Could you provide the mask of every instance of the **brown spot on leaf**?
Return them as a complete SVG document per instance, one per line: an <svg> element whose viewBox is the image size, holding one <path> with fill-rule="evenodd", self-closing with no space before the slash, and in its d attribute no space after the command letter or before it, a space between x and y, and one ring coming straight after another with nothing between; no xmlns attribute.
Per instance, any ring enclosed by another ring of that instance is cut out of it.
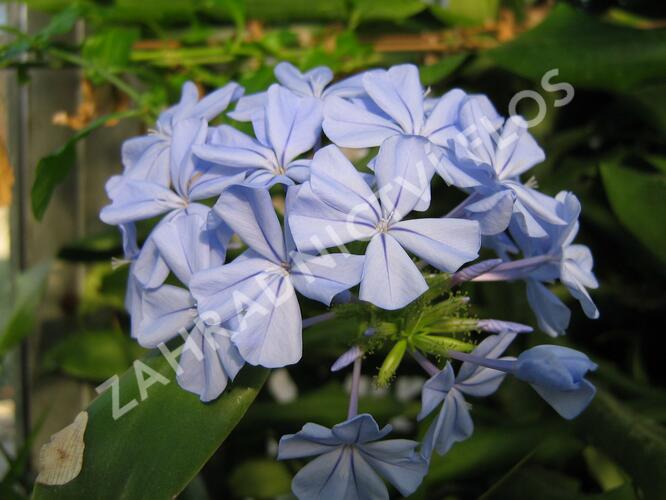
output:
<svg viewBox="0 0 666 500"><path fill-rule="evenodd" d="M54 434L48 442L42 446L39 456L39 463L40 471L36 479L38 483L49 485L63 485L77 477L82 468L84 448L84 435L88 419L88 413L84 411L78 414L73 423Z"/></svg>

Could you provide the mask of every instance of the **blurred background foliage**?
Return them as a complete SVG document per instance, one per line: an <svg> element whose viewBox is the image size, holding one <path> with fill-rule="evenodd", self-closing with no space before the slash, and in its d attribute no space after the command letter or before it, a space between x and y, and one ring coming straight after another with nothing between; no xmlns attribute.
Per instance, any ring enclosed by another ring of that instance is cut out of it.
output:
<svg viewBox="0 0 666 500"><path fill-rule="evenodd" d="M303 69L326 64L340 77L366 68L408 62L419 65L423 82L435 95L454 87L488 94L503 115L516 92L532 89L542 95L546 118L532 130L548 156L533 172L545 193L573 190L583 203L580 240L591 247L601 288L593 294L602 314L598 322L586 319L575 303L568 337L554 341L582 349L601 366L593 378L601 390L588 412L572 423L562 422L528 388L508 381L493 399L474 403L475 434L444 457L433 459L430 473L414 498L666 499L666 399L662 332L665 307L666 238L666 4L648 0L548 2L525 0L329 0L324 2L297 0L114 0L96 1L32 0L28 8L53 15L39 33L24 34L14 26L2 26L10 42L0 47L0 67L14 70L22 84L29 85L33 67L81 69L80 102L74 111L44 118L73 131L70 140L37 163L31 201L34 217L41 220L52 196L76 163L76 143L98 128L115 126L122 120L142 120L148 129L160 110L177 100L182 82L193 80L205 91L235 79L251 94L274 82L273 65L286 59ZM91 405L86 451L109 466L101 482L86 465L73 490L36 488L35 497L92 498L99 484L116 484L109 490L157 498L180 494L182 498L286 498L297 464L274 461L276 439L310 421L330 426L344 417L346 409L345 375L330 375L329 364L346 348L359 325L341 318L304 331L304 356L301 364L273 374L260 394L267 372L246 369L238 386L212 405L203 405L174 386L155 386L150 398L117 424L104 421L111 404L108 391ZM77 326L38 355L37 375L58 372L95 385L130 368L133 361L146 354L129 337L129 322L122 306L128 268L109 266L109 258L120 255L120 239L113 228L66 245L55 258L86 265L84 292L66 312ZM421 373L407 361L390 389L373 389L371 377L382 362L381 352L366 361L367 389L359 407L410 437L426 429L415 424ZM11 308L4 298L0 304L0 357L33 331L31 323L47 271L46 264L18 276ZM522 284L467 285L477 315L534 324ZM17 454L6 453L11 467L0 485L1 498L21 498L30 493L32 475L25 467L28 442ZM460 195L440 183L434 188L432 213L442 213L460 201ZM575 90L574 100L561 107L562 92L541 82L545 72L559 70L549 83L569 82ZM539 111L535 99L522 99L517 111L532 119ZM121 379L123 403L138 391L127 373ZM148 364L172 379L165 361L148 355ZM127 479L128 467L138 467L149 479ZM307 302L304 317L323 312L320 306ZM538 331L524 343L552 341ZM98 97L111 89L111 103Z"/></svg>

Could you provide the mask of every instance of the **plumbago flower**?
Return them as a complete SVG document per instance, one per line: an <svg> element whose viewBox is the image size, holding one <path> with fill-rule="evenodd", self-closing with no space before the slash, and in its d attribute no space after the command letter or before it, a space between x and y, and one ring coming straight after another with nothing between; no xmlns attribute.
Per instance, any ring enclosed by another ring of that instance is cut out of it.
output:
<svg viewBox="0 0 666 500"><path fill-rule="evenodd" d="M256 139L248 136L229 126L222 126L217 129L207 144L198 144L192 149L199 158L227 167L231 167L245 175L244 184L256 187L268 188L277 183L289 185L306 180L309 174L309 160L297 160L298 156L312 148L320 138L321 112L318 101L312 98L300 97L277 85L272 85L266 94L265 118L253 122Z"/></svg>
<svg viewBox="0 0 666 500"><path fill-rule="evenodd" d="M151 195L156 203L160 198L160 194L172 203L176 201L166 192L172 183L172 172L180 167L171 162L183 160L177 155L175 159L172 153L172 144L181 145L191 134L188 129L195 127L199 120L210 121L224 111L230 103L237 100L243 93L243 89L235 83L231 83L219 89L200 100L198 90L192 82L187 82L183 85L180 102L160 114L156 124L156 129L145 135L127 140L122 147L122 161L124 168L123 176L114 176L107 183L107 192L112 200L117 196L121 196L129 180L129 189L144 193L144 199L151 200L147 195ZM135 257L137 252L134 221L139 219L130 217L127 221L118 223L109 219L108 223L120 225L124 238L124 247L127 259ZM178 123L188 122L193 125L183 126ZM163 192L159 187L168 188ZM164 213L158 210L157 214Z"/></svg>
<svg viewBox="0 0 666 500"><path fill-rule="evenodd" d="M473 432L473 423L464 396L485 397L494 393L498 389L506 373L467 362L463 363L456 377L449 361L443 370L439 370L419 353L415 352L416 359L432 377L424 384L422 395L422 407L417 419L422 420L441 405L441 410L425 435L421 452L429 459L435 449L440 455L446 454L453 445L470 437ZM516 336L514 332L486 337L471 354L488 359L499 358ZM506 357L502 360L514 359Z"/></svg>
<svg viewBox="0 0 666 500"><path fill-rule="evenodd" d="M347 419L329 429L311 422L280 441L278 459L314 458L294 476L293 491L298 498L388 499L387 481L405 496L417 490L434 452L445 454L458 441L470 438L474 428L466 398L491 396L508 374L527 383L565 419L575 418L589 404L596 390L586 376L597 367L584 353L565 347L541 345L509 357L503 354L520 334L531 332L532 327L498 319L478 319L470 313L471 298L454 290L467 281L525 280L529 303L542 330L552 335L564 334L571 312L545 285L559 279L591 319L599 315L587 289L597 287L589 248L574 243L581 206L574 195L563 191L553 199L519 178L545 157L520 117L501 118L487 98L454 89L439 97L426 97L415 65L369 71L330 85L334 74L324 66L302 73L285 62L274 69L279 82L264 92L241 99L231 117L252 122L254 138L226 125L210 127L209 122L243 94L234 82L200 100L193 84L185 84L180 103L160 115L155 133L125 142L122 153L124 172L106 183L111 203L102 209L101 220L121 228L125 258L130 261L126 306L131 315L132 336L144 347L164 349L164 343L180 336L185 340L169 359L180 385L206 402L218 397L246 363L272 368L298 363L302 355L302 329L328 319L356 320L358 332L350 347L349 336L339 339L343 353L333 365L334 372L354 365ZM423 386L420 420L436 412L422 442L386 438L392 428L381 428L370 414L358 412L363 353L386 353L376 383L388 385L409 353L431 377ZM446 197L446 192L430 193L434 173L469 196L447 215L430 209L431 196ZM358 168L350 162L340 148L378 147L377 156ZM136 239L135 222L160 217L140 248ZM302 307L311 311L314 301L334 309L302 320ZM460 267L477 259L482 244L500 257ZM241 241L239 255L226 259L232 236ZM428 359L446 359L442 370Z"/></svg>
<svg viewBox="0 0 666 500"><path fill-rule="evenodd" d="M277 64L274 70L275 77L283 87L299 97L310 97L319 101L321 106L330 96L347 97L356 97L365 93L362 83L363 74L356 75L331 85L334 76L332 71L327 67L321 66L312 69L304 73L287 61ZM256 124L262 122L265 115L264 110L267 98L267 92L262 92L245 96L239 99L234 111L230 112L229 116L238 121L251 121Z"/></svg>
<svg viewBox="0 0 666 500"><path fill-rule="evenodd" d="M312 162L310 181L302 186L288 201L289 220L297 246L304 251L320 250L362 239L369 239L361 283L359 298L385 309L398 309L404 307L424 292L428 287L420 271L404 250L407 249L438 269L445 271L455 271L464 263L477 258L480 245L480 235L477 223L469 220L444 218L403 220L429 190L429 182L433 172L426 166L412 164L413 151L421 147L420 142L411 138L393 137L383 143L375 164L378 195L374 193L360 174L336 146L329 146L317 152Z"/></svg>
<svg viewBox="0 0 666 500"><path fill-rule="evenodd" d="M561 192L555 197L558 204L558 215L566 223L562 225L545 225L549 237L543 238L530 238L524 234L519 226L512 225L510 233L523 253L524 258L491 266L488 271L469 278L475 281L498 281L522 279L526 281L528 301L537 318L540 328L551 336L563 335L570 321L570 312L566 305L544 285L559 279L566 287L573 297L579 301L586 315L594 320L600 315L586 288L598 288L598 282L592 271L593 257L588 247L573 243L579 228L578 220L581 209L579 200L571 192Z"/></svg>
<svg viewBox="0 0 666 500"><path fill-rule="evenodd" d="M527 124L522 118L515 116L505 119L499 115L486 96L467 96L461 105L457 125L462 132L449 142L447 151L440 160L442 166L438 171L448 183L469 191L470 195L464 203L455 210L455 214L464 213L468 217L479 221L483 235L494 235L503 232L512 220L520 227L521 231L533 238L547 237L546 224L566 224L558 215L558 204L556 200L541 193L520 182L520 175L545 159L545 154L527 130Z"/></svg>
<svg viewBox="0 0 666 500"><path fill-rule="evenodd" d="M300 432L282 437L279 444L279 460L319 456L300 470L294 478L292 486L294 494L300 499L389 499L388 491L380 476L392 483L404 497L413 493L419 485L427 471L427 461L415 451L418 442L403 439L381 440L391 432L391 425L381 429L370 414L362 414L354 416L330 429L313 423L306 424Z"/></svg>
<svg viewBox="0 0 666 500"><path fill-rule="evenodd" d="M332 96L325 102L323 129L329 139L336 144L343 147L358 148L379 146L387 139L396 135L421 136L437 146L447 146L448 141L460 133L456 125L460 106L466 94L460 89L450 90L434 104L426 99L426 94L420 82L418 67L408 64L395 66L387 70L378 70L366 73L362 77L362 85L366 95L359 98L344 99L338 96Z"/></svg>
<svg viewBox="0 0 666 500"><path fill-rule="evenodd" d="M160 346L179 334L187 332L186 341L182 349L177 376L178 383L185 389L199 395L202 401L211 401L221 394L229 381L233 379L244 364L244 360L230 340L226 330L212 326L203 318L199 317L194 299L187 288L166 284L155 289L147 290L142 293L133 315L139 318L133 334L144 348L152 348ZM154 232L154 239L170 270L184 286L189 286L194 273L212 268L224 262L227 242L232 233L223 223L215 224L208 219L210 215L207 209L196 211L163 224Z"/></svg>
<svg viewBox="0 0 666 500"><path fill-rule="evenodd" d="M247 363L269 367L280 367L297 362L301 356L301 315L295 291L328 305L335 295L354 286L360 281L363 264L363 257L347 254L334 254L315 256L299 252L294 245L287 225L282 229L267 191L235 186L222 195L213 209L240 237L250 248L231 263L196 274L193 278L190 287L197 302L200 314L205 315L215 312L221 323L237 318L241 325L231 338Z"/></svg>
<svg viewBox="0 0 666 500"><path fill-rule="evenodd" d="M161 224L206 208L194 202L207 199L220 194L226 187L241 181L239 174L211 164L197 161L192 155L192 145L202 144L207 140L208 130L207 115L190 117L190 113L198 109L195 105L183 118L179 118L178 108L170 113L170 136L168 148L169 160L166 165L168 182L161 178L151 177L137 178L134 173L134 168L127 169L123 175L112 177L107 183L106 190L112 203L102 209L100 216L105 223L120 226L125 235L135 222L166 214ZM141 250L132 255L136 260L133 269L133 276L145 287L153 288L159 286L168 274L168 267L157 249L153 239L149 237ZM238 85L230 84L232 89L236 89ZM227 91L227 104L231 97ZM133 235L135 230L131 229L129 234Z"/></svg>

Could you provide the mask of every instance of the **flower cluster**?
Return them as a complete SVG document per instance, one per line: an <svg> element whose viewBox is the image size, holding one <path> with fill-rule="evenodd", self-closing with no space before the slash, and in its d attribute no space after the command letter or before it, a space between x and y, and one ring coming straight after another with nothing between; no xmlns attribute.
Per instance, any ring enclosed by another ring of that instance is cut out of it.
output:
<svg viewBox="0 0 666 500"><path fill-rule="evenodd" d="M576 417L594 397L595 387L584 376L596 366L582 352L547 344L524 351L516 358L502 356L514 339L532 328L507 321L476 319L467 314L468 299L451 290L465 281L525 280L528 300L541 330L553 337L565 333L571 312L546 285L559 279L592 319L599 314L586 289L597 287L589 248L574 243L581 205L571 192L544 195L520 177L546 157L519 116L501 117L487 98L454 89L439 97L428 97L414 65L369 71L332 84L333 73L323 66L304 73L284 62L274 69L278 82L262 93L244 96L242 87L232 82L200 100L195 85L186 83L179 103L160 114L155 132L125 142L121 155L125 172L108 180L107 193L112 202L100 212L103 222L119 226L130 271L126 305L132 317L132 334L142 346L153 348L180 335L186 339L179 362L178 383L205 401L216 399L245 363L272 368L298 363L302 354L302 329L319 319L302 319L299 297L339 306L325 316L354 313L363 326L353 347L337 360L334 371L354 365L348 419L330 429L311 423L280 441L279 459L316 457L295 476L292 489L299 498L389 498L382 477L407 496L421 484L433 452L443 454L473 433L473 423L465 397L485 397L495 392L507 374L526 382L565 419ZM402 439L384 440L391 428L380 429L371 415L358 413L358 390L362 359L369 345L391 348L377 379L388 383L407 351L430 376L423 388L420 420L438 410L422 443ZM467 195L450 213L423 217L433 198L447 197L447 190L430 191L434 176ZM235 101L235 109L226 115L251 124L253 136L228 125L210 125ZM138 248L136 223L161 217ZM473 264L482 248L497 256ZM486 335L477 345L469 342L470 332ZM427 357L448 358L442 369ZM240 247L243 251L231 260L225 254ZM370 157L359 169L351 161Z"/></svg>

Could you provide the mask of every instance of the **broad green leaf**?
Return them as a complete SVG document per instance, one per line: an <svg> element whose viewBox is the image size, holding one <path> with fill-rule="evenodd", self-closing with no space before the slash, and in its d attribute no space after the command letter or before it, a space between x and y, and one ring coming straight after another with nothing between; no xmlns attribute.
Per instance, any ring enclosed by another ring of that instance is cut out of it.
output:
<svg viewBox="0 0 666 500"><path fill-rule="evenodd" d="M237 498L249 498L266 499L273 498L290 493L292 476L284 463L269 459L260 459L245 462L235 468L230 477L230 487Z"/></svg>
<svg viewBox="0 0 666 500"><path fill-rule="evenodd" d="M559 3L544 22L510 42L486 53L499 65L522 76L538 82L548 70L558 69L559 73L553 82L568 82L576 86L616 90L626 90L648 80L653 81L666 78L666 65L662 63L666 58L666 30L640 30L611 24L575 9L563 3Z"/></svg>
<svg viewBox="0 0 666 500"><path fill-rule="evenodd" d="M50 267L48 262L33 267L16 277L13 291L8 280L1 284L3 285L0 307L0 359L26 336L32 332L36 315L36 311L39 305Z"/></svg>
<svg viewBox="0 0 666 500"><path fill-rule="evenodd" d="M140 32L136 29L113 27L88 37L85 41L82 50L82 57L91 64L91 67L96 67L103 68L106 73L115 73L124 68L127 64L129 60L133 44L139 37ZM106 79L102 77L93 69L88 69L86 73L96 84Z"/></svg>
<svg viewBox="0 0 666 500"><path fill-rule="evenodd" d="M661 498L666 489L666 431L649 419L632 411L604 391L600 389L591 405L573 422L579 435L623 468L642 491L645 498Z"/></svg>
<svg viewBox="0 0 666 500"><path fill-rule="evenodd" d="M495 20L497 16L500 2L499 0L449 0L440 4L439 6L437 2L431 2L431 10L433 14L443 21L449 24L470 26L481 25L487 22Z"/></svg>
<svg viewBox="0 0 666 500"><path fill-rule="evenodd" d="M116 374L123 372L131 366L133 360L141 357L144 351L135 343L118 331L110 330L100 331L83 331L72 334L62 340L46 353L42 362L42 367L47 370L58 369L71 376L93 381L103 381Z"/></svg>
<svg viewBox="0 0 666 500"><path fill-rule="evenodd" d="M136 400L136 406L116 420L113 419L112 389L107 389L87 407L89 418L85 435L85 447L82 470L76 478L63 486L48 486L37 484L33 493L33 499L67 499L78 498L119 500L154 499L172 499L186 487L239 422L255 398L266 379L269 370L248 366L243 368L236 379L217 400L207 404L201 402L196 395L189 393L178 386L172 368L161 355L143 359L145 364L167 380L154 380L159 377L142 371L144 379L152 378L155 383L147 388L145 399L141 400L135 369L127 370L119 380L120 407Z"/></svg>
<svg viewBox="0 0 666 500"><path fill-rule="evenodd" d="M662 174L649 174L612 164L602 164L601 171L604 187L613 210L622 224L652 252L666 264L666 232L662 215L666 213L666 177Z"/></svg>
<svg viewBox="0 0 666 500"><path fill-rule="evenodd" d="M74 135L62 146L54 152L40 159L36 168L35 178L31 192L32 213L38 221L42 219L56 187L65 180L76 160L76 143L86 137L95 130L111 120L117 120L136 115L136 110L116 113L103 116L95 120Z"/></svg>

